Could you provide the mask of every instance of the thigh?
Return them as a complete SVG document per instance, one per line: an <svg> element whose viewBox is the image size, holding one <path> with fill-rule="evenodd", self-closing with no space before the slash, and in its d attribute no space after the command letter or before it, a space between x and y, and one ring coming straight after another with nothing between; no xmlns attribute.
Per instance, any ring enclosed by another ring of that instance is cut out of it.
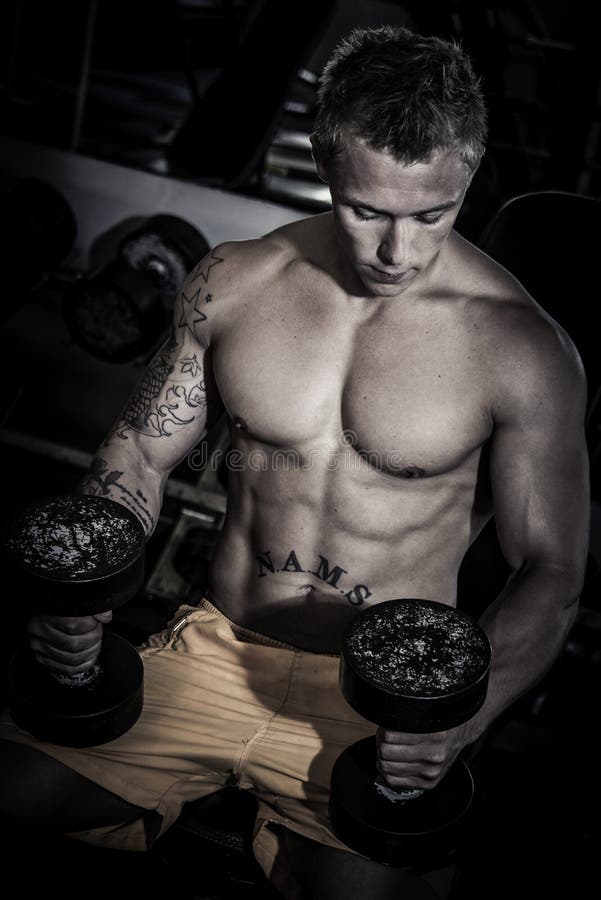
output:
<svg viewBox="0 0 601 900"><path fill-rule="evenodd" d="M244 750L246 737L261 728L273 713L257 700L246 683L245 667L237 662L235 641L227 641L227 623L223 624L224 636L219 631L223 620L212 619L202 611L186 608L166 630L151 637L141 651L144 662L144 703L140 717L130 729L116 739L90 747L75 748L41 741L16 726L8 713L0 714L0 737L15 745L15 749L6 751L7 758L27 760L27 779L36 779L36 790L49 793L66 808L69 798L89 796L106 801L105 806L125 811L157 809L166 827L175 820L183 804L222 787ZM18 787L8 783L7 788L14 793ZM113 797L121 798L122 805L117 804ZM74 831L90 830L84 825Z"/></svg>
<svg viewBox="0 0 601 900"><path fill-rule="evenodd" d="M17 727L6 712L0 718L0 738L6 738L6 784L13 816L61 821L64 830L77 832L83 841L139 851L149 846L159 829L148 826L154 815L163 831L176 820L184 803L200 798L222 787L236 770L249 742L265 728L287 693L289 665L295 654L239 641L224 617L201 609L182 607L168 627L150 638L141 649L144 666L144 705L139 719L123 736L95 747L73 748L41 742ZM279 679L274 679L272 652L287 658ZM14 771L15 783L7 772Z"/></svg>

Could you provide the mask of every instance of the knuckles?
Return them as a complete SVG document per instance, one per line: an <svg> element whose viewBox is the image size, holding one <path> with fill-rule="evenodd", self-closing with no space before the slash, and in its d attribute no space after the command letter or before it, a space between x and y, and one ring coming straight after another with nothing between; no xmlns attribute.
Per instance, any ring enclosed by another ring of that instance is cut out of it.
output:
<svg viewBox="0 0 601 900"><path fill-rule="evenodd" d="M74 638L85 636L99 635L102 631L102 625L92 616L72 618L37 614L30 617L27 627L29 633L58 639L58 635Z"/></svg>
<svg viewBox="0 0 601 900"><path fill-rule="evenodd" d="M408 788L415 789L423 789L428 790L434 788L442 778L444 774L444 770L439 767L420 767L411 771L405 771L390 769L385 769L378 767L380 773L385 783L392 789Z"/></svg>
<svg viewBox="0 0 601 900"><path fill-rule="evenodd" d="M62 673L75 674L84 671L94 665L102 645L103 625L93 617L62 617L39 614L35 614L30 617L27 627L29 645L37 661L46 667Z"/></svg>
<svg viewBox="0 0 601 900"><path fill-rule="evenodd" d="M70 665L63 663L52 657L39 653L34 653L35 660L46 668L64 674L77 674L85 671L91 668L95 662L95 658L93 657L76 665Z"/></svg>

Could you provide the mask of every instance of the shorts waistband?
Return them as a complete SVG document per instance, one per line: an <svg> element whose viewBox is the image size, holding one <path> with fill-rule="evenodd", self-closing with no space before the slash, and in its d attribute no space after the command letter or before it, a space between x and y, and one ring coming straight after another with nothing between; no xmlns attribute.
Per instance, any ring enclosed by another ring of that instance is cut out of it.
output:
<svg viewBox="0 0 601 900"><path fill-rule="evenodd" d="M270 637L242 626L232 621L226 616L211 602L207 596L202 596L198 602L198 607L218 616L226 622L236 637L247 642L277 648L289 650L295 652L309 653L310 652ZM315 654L328 656L331 654Z"/></svg>

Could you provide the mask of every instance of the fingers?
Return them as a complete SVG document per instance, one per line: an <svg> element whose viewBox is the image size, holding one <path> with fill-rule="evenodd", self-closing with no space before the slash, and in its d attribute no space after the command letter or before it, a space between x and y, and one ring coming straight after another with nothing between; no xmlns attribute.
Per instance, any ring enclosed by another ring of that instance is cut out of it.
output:
<svg viewBox="0 0 601 900"><path fill-rule="evenodd" d="M101 649L101 640L85 651L73 653L62 651L32 639L30 643L36 661L47 668L66 674L75 674L83 672L91 668L95 664Z"/></svg>
<svg viewBox="0 0 601 900"><path fill-rule="evenodd" d="M62 673L73 674L82 672L94 665L102 646L103 622L110 621L111 613L102 613L95 616L67 617L37 614L31 615L27 627L30 646L37 661L47 667Z"/></svg>
<svg viewBox="0 0 601 900"><path fill-rule="evenodd" d="M378 751L381 759L393 762L423 762L442 763L446 757L449 744L448 732L440 732L431 734L407 734L395 733L395 742L391 741L385 738L378 738Z"/></svg>
<svg viewBox="0 0 601 900"><path fill-rule="evenodd" d="M378 753L377 768L386 783L392 788L432 789L443 778L461 748L453 741L451 732L441 732L430 734L414 734L395 732L379 729L377 736Z"/></svg>
<svg viewBox="0 0 601 900"><path fill-rule="evenodd" d="M377 769L382 776L386 784L392 788L406 788L427 790L433 788L442 778L446 770L444 766L422 762L392 763L378 760Z"/></svg>

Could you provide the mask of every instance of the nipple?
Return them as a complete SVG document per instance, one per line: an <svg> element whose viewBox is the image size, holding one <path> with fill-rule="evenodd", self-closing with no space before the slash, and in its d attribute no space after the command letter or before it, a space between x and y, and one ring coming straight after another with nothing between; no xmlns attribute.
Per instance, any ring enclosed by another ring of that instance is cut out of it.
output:
<svg viewBox="0 0 601 900"><path fill-rule="evenodd" d="M404 469L404 476L407 478L423 478L426 474L425 469L414 465L410 465Z"/></svg>
<svg viewBox="0 0 601 900"><path fill-rule="evenodd" d="M244 419L238 416L237 415L234 419L234 427L239 430L247 430L247 425Z"/></svg>

